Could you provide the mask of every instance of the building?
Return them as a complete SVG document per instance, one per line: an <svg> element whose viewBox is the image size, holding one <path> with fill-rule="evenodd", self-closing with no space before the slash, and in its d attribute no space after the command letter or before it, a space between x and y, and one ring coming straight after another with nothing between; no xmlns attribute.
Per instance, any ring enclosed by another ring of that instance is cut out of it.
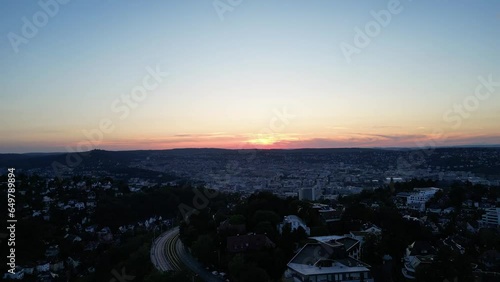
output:
<svg viewBox="0 0 500 282"><path fill-rule="evenodd" d="M435 248L429 243L425 241L416 241L407 247L404 259L403 257L404 268L402 268L402 273L405 278L409 280L415 280L415 274L418 267L425 264L430 264L434 263L436 252Z"/></svg>
<svg viewBox="0 0 500 282"><path fill-rule="evenodd" d="M229 253L238 253L243 252L256 251L261 250L267 248L274 248L275 244L264 234L249 234L247 235L231 236L227 238L227 249Z"/></svg>
<svg viewBox="0 0 500 282"><path fill-rule="evenodd" d="M382 229L377 226L373 224L365 224L361 230L362 231L350 231L350 233L345 235L348 237L353 238L359 241L360 241L361 248L362 248L365 241L365 238L369 236L373 236L377 239L380 239L382 235Z"/></svg>
<svg viewBox="0 0 500 282"><path fill-rule="evenodd" d="M344 209L343 207L334 209L328 205L322 204L315 204L311 207L318 212L322 220L328 223L329 222L340 221L341 218L343 213Z"/></svg>
<svg viewBox="0 0 500 282"><path fill-rule="evenodd" d="M291 197L294 198L298 196L298 193L296 192L285 192L284 195L285 198Z"/></svg>
<svg viewBox="0 0 500 282"><path fill-rule="evenodd" d="M345 251L349 257L356 259L360 259L361 253L361 241L355 238L348 236L328 235L330 236L326 236L310 237L319 242L324 243L333 247L338 244L340 244L344 246Z"/></svg>
<svg viewBox="0 0 500 282"><path fill-rule="evenodd" d="M302 219L295 215L287 215L289 216L285 216L282 223L278 224L278 230L282 235L282 230L285 225L288 224L290 225L291 231L295 231L296 230L300 227L304 229L305 233L310 236L310 228L306 225Z"/></svg>
<svg viewBox="0 0 500 282"><path fill-rule="evenodd" d="M321 190L317 188L313 187L309 187L311 188L301 188L299 191L299 200L308 201L315 201L321 198Z"/></svg>
<svg viewBox="0 0 500 282"><path fill-rule="evenodd" d="M430 187L428 188L415 188L413 192L408 195L407 199L407 203L406 203L409 208L421 211L425 211L425 204L434 196L436 192L440 191L440 188Z"/></svg>
<svg viewBox="0 0 500 282"><path fill-rule="evenodd" d="M220 223L218 229L217 227L217 232L220 233L231 234L229 235L245 234L246 232L246 226L244 223L238 224L231 224L229 219Z"/></svg>
<svg viewBox="0 0 500 282"><path fill-rule="evenodd" d="M403 182L405 181L404 178L400 177L386 177L385 182L385 184L388 184L392 182L394 183Z"/></svg>
<svg viewBox="0 0 500 282"><path fill-rule="evenodd" d="M382 235L382 229L374 224L370 223L368 223L364 225L361 231L369 233L377 237Z"/></svg>
<svg viewBox="0 0 500 282"><path fill-rule="evenodd" d="M496 227L500 227L500 208L486 208L485 210L485 214L482 215L482 219L479 222L480 227L491 227L495 228Z"/></svg>
<svg viewBox="0 0 500 282"><path fill-rule="evenodd" d="M360 241L361 245L363 245L365 241L365 238L371 234L369 232L361 231L350 231L350 233L345 235L352 238L353 238L359 241Z"/></svg>
<svg viewBox="0 0 500 282"><path fill-rule="evenodd" d="M309 282L330 281L373 282L369 267L370 266L358 260L348 256L345 247L342 243L336 242L329 244L319 242L306 244L290 261L287 265L288 268L285 275L297 282Z"/></svg>

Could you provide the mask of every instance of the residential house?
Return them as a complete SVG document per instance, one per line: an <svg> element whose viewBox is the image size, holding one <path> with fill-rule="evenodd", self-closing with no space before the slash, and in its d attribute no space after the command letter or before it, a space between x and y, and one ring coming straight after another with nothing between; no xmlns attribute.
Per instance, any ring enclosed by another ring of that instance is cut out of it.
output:
<svg viewBox="0 0 500 282"><path fill-rule="evenodd" d="M405 278L409 280L415 280L415 275L417 268L421 266L421 265L434 263L436 252L435 248L429 243L425 241L414 241L406 250L405 255L403 259L404 266L402 269L402 273Z"/></svg>
<svg viewBox="0 0 500 282"><path fill-rule="evenodd" d="M251 233L253 234L243 235L231 236L227 238L227 248L228 252L233 253L247 252L252 251L256 251L268 248L274 248L275 244L264 234L257 234Z"/></svg>
<svg viewBox="0 0 500 282"><path fill-rule="evenodd" d="M332 247L341 244L344 246L345 251L347 255L355 259L359 259L361 255L361 242L354 238L347 236L330 235L326 236L310 237L310 238L322 243L332 246Z"/></svg>
<svg viewBox="0 0 500 282"><path fill-rule="evenodd" d="M219 226L217 229L219 233L223 233L235 235L240 234L245 234L246 232L246 226L244 223L238 224L231 224L229 219L227 219L219 224Z"/></svg>
<svg viewBox="0 0 500 282"><path fill-rule="evenodd" d="M343 207L339 207L335 209L334 209L328 205L322 204L314 204L312 208L316 210L319 214L321 218L324 222L331 222L340 221L341 218L343 213L344 209Z"/></svg>

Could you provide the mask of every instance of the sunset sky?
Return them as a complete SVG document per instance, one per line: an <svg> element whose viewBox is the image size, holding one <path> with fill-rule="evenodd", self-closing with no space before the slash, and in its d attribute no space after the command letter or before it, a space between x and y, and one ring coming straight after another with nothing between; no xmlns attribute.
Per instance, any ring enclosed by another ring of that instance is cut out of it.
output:
<svg viewBox="0 0 500 282"><path fill-rule="evenodd" d="M196 147L241 148L375 147L477 145L500 144L500 1L400 1L399 5L386 1L294 1L244 0L237 6L213 6L218 0L180 1L73 1L63 4L51 5L51 16L35 1L1 1L0 6L0 114L0 153L17 152L57 152L95 148L114 150L131 149L162 149ZM374 18L382 9L392 17L382 26ZM360 30L370 41L365 47L355 43L355 38ZM348 45L358 50L347 59L342 47ZM365 26L378 26L380 30L368 30L374 36L366 35ZM399 13L391 13L387 5L397 5ZM38 30L27 32L27 23ZM231 7L221 14L221 7Z"/></svg>

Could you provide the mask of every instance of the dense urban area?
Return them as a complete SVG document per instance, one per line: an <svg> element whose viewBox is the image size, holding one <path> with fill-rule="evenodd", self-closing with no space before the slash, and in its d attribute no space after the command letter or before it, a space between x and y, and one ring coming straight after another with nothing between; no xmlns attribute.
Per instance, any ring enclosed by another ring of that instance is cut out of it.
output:
<svg viewBox="0 0 500 282"><path fill-rule="evenodd" d="M7 194L10 179L8 168L15 168L15 213L16 223L15 268L2 274L4 280L50 281L315 281L500 281L500 147L471 147L465 148L385 149L224 150L220 149L186 149L151 151L111 151L95 150L83 153L23 154L0 154L0 180L3 194ZM8 234L0 234L2 254L9 253ZM8 208L0 212L6 220Z"/></svg>

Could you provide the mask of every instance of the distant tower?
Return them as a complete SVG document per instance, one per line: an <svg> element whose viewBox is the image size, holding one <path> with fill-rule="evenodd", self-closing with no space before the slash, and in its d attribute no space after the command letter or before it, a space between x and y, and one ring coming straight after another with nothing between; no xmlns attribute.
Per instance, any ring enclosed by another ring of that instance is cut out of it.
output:
<svg viewBox="0 0 500 282"><path fill-rule="evenodd" d="M391 177L390 181L389 186L391 193L394 193L395 191L395 186L393 178Z"/></svg>

